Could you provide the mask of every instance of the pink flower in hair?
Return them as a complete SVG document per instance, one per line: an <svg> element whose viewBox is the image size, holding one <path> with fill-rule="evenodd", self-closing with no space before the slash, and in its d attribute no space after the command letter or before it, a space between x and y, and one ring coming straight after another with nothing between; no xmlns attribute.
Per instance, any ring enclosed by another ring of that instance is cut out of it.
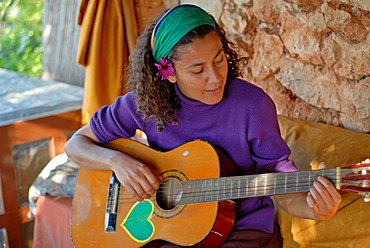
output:
<svg viewBox="0 0 370 248"><path fill-rule="evenodd" d="M160 58L160 64L156 63L155 64L159 71L156 75L157 77L160 76L162 80L165 80L170 76L174 75L175 71L173 67L173 64L166 59L164 59Z"/></svg>

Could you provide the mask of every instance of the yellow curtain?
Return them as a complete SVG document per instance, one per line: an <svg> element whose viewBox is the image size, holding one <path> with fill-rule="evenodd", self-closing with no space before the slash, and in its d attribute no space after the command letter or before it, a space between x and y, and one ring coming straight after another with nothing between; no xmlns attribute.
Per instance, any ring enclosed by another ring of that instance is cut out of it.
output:
<svg viewBox="0 0 370 248"><path fill-rule="evenodd" d="M134 5L134 0L81 0L78 19L78 25L81 26L78 48L77 62L86 67L85 82L84 88L85 92L82 111L82 125L86 125L90 120L94 112L103 106L112 104L118 96L126 93L124 72L128 62L128 58L135 45L138 35L138 29Z"/></svg>

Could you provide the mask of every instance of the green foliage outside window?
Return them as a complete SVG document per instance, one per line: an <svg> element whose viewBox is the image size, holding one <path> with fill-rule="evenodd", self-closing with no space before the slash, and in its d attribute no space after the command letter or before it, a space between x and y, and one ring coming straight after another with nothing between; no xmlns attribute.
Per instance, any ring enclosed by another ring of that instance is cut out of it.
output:
<svg viewBox="0 0 370 248"><path fill-rule="evenodd" d="M0 68L3 68L33 76L40 77L42 70L42 33L43 27L42 23L43 7L43 0L0 0Z"/></svg>

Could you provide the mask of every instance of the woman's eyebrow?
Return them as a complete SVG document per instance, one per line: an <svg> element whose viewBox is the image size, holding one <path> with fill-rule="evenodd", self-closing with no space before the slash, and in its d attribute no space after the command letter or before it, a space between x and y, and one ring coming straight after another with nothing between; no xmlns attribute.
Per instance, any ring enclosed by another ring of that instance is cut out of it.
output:
<svg viewBox="0 0 370 248"><path fill-rule="evenodd" d="M195 63L191 64L184 69L188 69L192 67L203 65L205 63ZM214 58L214 59L218 57L220 53L224 51L224 50L222 47L217 53L215 57Z"/></svg>

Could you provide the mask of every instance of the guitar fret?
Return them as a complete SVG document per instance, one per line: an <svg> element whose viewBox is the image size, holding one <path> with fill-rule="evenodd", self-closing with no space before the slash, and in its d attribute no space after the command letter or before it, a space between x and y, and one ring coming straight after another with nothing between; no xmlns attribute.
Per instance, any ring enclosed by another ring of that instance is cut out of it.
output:
<svg viewBox="0 0 370 248"><path fill-rule="evenodd" d="M202 191L203 187L202 186L202 181L204 180L197 180L197 195L198 197L196 202L199 203L201 202L203 192Z"/></svg>
<svg viewBox="0 0 370 248"><path fill-rule="evenodd" d="M192 194L194 197L192 201L192 203L196 203L197 201L197 182L199 181L195 180L193 184Z"/></svg>
<svg viewBox="0 0 370 248"><path fill-rule="evenodd" d="M232 190L231 186L231 182L229 178L225 178L225 186L224 199L228 199L232 198L231 190Z"/></svg>
<svg viewBox="0 0 370 248"><path fill-rule="evenodd" d="M221 177L218 181L216 194L217 198L216 200L218 201L219 199L219 192Z"/></svg>
<svg viewBox="0 0 370 248"><path fill-rule="evenodd" d="M242 197L240 195L241 181L241 177L239 175L238 180L239 178L238 183L238 197L236 198L238 198Z"/></svg>
<svg viewBox="0 0 370 248"><path fill-rule="evenodd" d="M298 192L298 183L299 179L299 175L296 171L295 175L296 173L296 185L295 189L296 187L295 192Z"/></svg>
<svg viewBox="0 0 370 248"><path fill-rule="evenodd" d="M206 183L205 196L205 202L211 202L212 200L212 195L213 189L212 187L213 179L206 179Z"/></svg>
<svg viewBox="0 0 370 248"><path fill-rule="evenodd" d="M315 171L310 171L310 175L311 173L312 177L310 177L310 184L311 186L316 179L317 181L317 179L321 174L320 170L313 170Z"/></svg>
<svg viewBox="0 0 370 248"><path fill-rule="evenodd" d="M275 187L273 186L275 182L275 174L270 174L266 175L266 186L265 195L274 195L275 193Z"/></svg>
<svg viewBox="0 0 370 248"><path fill-rule="evenodd" d="M308 180L307 177L307 172L303 172L301 173L297 173L297 187L296 192L303 192L307 191L307 186L310 186L310 181L306 181ZM308 174L310 174L309 171Z"/></svg>
<svg viewBox="0 0 370 248"><path fill-rule="evenodd" d="M255 182L255 186L253 187L255 187L255 191L254 196L256 196L260 195L260 188L262 188L258 186L260 186L260 182L261 182L259 177L260 176L256 175L254 177Z"/></svg>
<svg viewBox="0 0 370 248"><path fill-rule="evenodd" d="M191 183L190 197L189 201L189 205L190 204L194 202L194 184L195 184L193 180Z"/></svg>
<svg viewBox="0 0 370 248"><path fill-rule="evenodd" d="M187 192L187 185L188 185L186 181L182 182L181 181L182 189L182 195L181 199L179 203L179 205L185 205L186 203L187 196L186 198Z"/></svg>
<svg viewBox="0 0 370 248"><path fill-rule="evenodd" d="M198 195L199 197L197 203L198 203L202 202L203 196L204 195L203 188L203 181L205 180L199 180L198 185Z"/></svg>
<svg viewBox="0 0 370 248"><path fill-rule="evenodd" d="M221 188L223 190L218 193L220 194L219 199L221 200L225 199L225 178L221 178L223 179L219 181L222 182Z"/></svg>
<svg viewBox="0 0 370 248"><path fill-rule="evenodd" d="M243 185L245 185L244 181L245 183L245 176L240 176L239 179L239 189L238 198L242 198L246 196L245 190L246 192L246 187Z"/></svg>
<svg viewBox="0 0 370 248"><path fill-rule="evenodd" d="M219 178L216 183L217 187L215 193L214 191L215 200L218 201L219 199L219 194L220 184L221 178Z"/></svg>
<svg viewBox="0 0 370 248"><path fill-rule="evenodd" d="M234 180L230 181L232 182L232 199L236 199L240 197L240 176L236 177L235 176Z"/></svg>
<svg viewBox="0 0 370 248"><path fill-rule="evenodd" d="M203 189L204 187L203 182L204 184L204 180L200 180L199 183L199 189L198 187L199 194L199 198L198 203L201 202L203 202L204 196L204 189Z"/></svg>
<svg viewBox="0 0 370 248"><path fill-rule="evenodd" d="M275 193L277 194L281 194L285 193L285 189L282 184L285 184L285 175L281 173L277 173L279 174L275 174Z"/></svg>
<svg viewBox="0 0 370 248"><path fill-rule="evenodd" d="M255 183L255 187L254 185L255 189L254 196L258 196L257 195L258 181L255 175L254 177Z"/></svg>
<svg viewBox="0 0 370 248"><path fill-rule="evenodd" d="M226 199L227 185L227 178L224 178L223 194L223 195L222 199Z"/></svg>
<svg viewBox="0 0 370 248"><path fill-rule="evenodd" d="M297 192L297 176L298 178L297 172L293 172L291 173L286 173L285 182L285 193L293 193Z"/></svg>
<svg viewBox="0 0 370 248"><path fill-rule="evenodd" d="M250 175L246 177L245 185L246 189L246 193L245 197L250 197L252 195L251 190L252 189L251 186L252 182L251 181L252 175L251 177Z"/></svg>
<svg viewBox="0 0 370 248"><path fill-rule="evenodd" d="M233 198L233 182L232 178L227 179L229 180L229 185L230 191L229 195L230 193L230 198Z"/></svg>
<svg viewBox="0 0 370 248"><path fill-rule="evenodd" d="M245 186L246 184L246 197L250 197L252 195L251 190L250 183L251 185L251 177L253 176L248 176L246 179Z"/></svg>
<svg viewBox="0 0 370 248"><path fill-rule="evenodd" d="M213 200L213 194L214 190L213 187L214 187L213 185L214 179L209 179L208 182L209 180L208 192L208 202L212 202Z"/></svg>
<svg viewBox="0 0 370 248"><path fill-rule="evenodd" d="M228 184L228 178L224 178L224 186L223 199L227 199L227 192L228 186L227 188Z"/></svg>
<svg viewBox="0 0 370 248"><path fill-rule="evenodd" d="M231 192L231 183L230 178L225 178L225 198L223 199L228 199L232 197Z"/></svg>
<svg viewBox="0 0 370 248"><path fill-rule="evenodd" d="M191 182L187 181L185 182L184 183L185 186L184 187L185 189L183 193L183 204L188 204L189 202L189 183Z"/></svg>
<svg viewBox="0 0 370 248"><path fill-rule="evenodd" d="M248 177L250 176L246 177L246 188L245 186L246 190L246 193L245 197L248 197L249 195L249 178L251 177Z"/></svg>
<svg viewBox="0 0 370 248"><path fill-rule="evenodd" d="M261 175L258 175L254 176L255 184L255 195L253 196L259 196L270 195L273 193L270 185L271 179L272 181L271 175L265 174Z"/></svg>
<svg viewBox="0 0 370 248"><path fill-rule="evenodd" d="M187 204L191 204L192 203L193 193L193 183L194 182L190 181L188 187L187 202Z"/></svg>
<svg viewBox="0 0 370 248"><path fill-rule="evenodd" d="M194 192L193 190L194 194L194 198L193 203L199 202L198 201L198 196L199 192L198 187L199 180L195 180L194 183Z"/></svg>
<svg viewBox="0 0 370 248"><path fill-rule="evenodd" d="M199 180L195 180L194 183L194 192L193 190L194 199L192 203L197 203L199 202L198 198L199 199L200 190L199 189Z"/></svg>
<svg viewBox="0 0 370 248"><path fill-rule="evenodd" d="M284 186L285 184L285 189L284 193L287 193L287 175L289 174L285 174L285 181Z"/></svg>
<svg viewBox="0 0 370 248"><path fill-rule="evenodd" d="M231 198L230 186L230 182L229 178L225 178L225 186L224 199L228 199Z"/></svg>
<svg viewBox="0 0 370 248"><path fill-rule="evenodd" d="M190 196L191 188L191 182L187 181L189 182L186 182L186 194L184 196L186 204L189 204L191 195Z"/></svg>
<svg viewBox="0 0 370 248"><path fill-rule="evenodd" d="M211 179L211 188L210 201L216 201L215 197L213 196L215 196L214 181L218 180L217 181L219 180L217 179Z"/></svg>
<svg viewBox="0 0 370 248"><path fill-rule="evenodd" d="M196 187L195 192L195 203L199 203L200 201L200 180L196 180L196 184L195 189Z"/></svg>
<svg viewBox="0 0 370 248"><path fill-rule="evenodd" d="M207 180L203 180L202 185L202 202L206 202L207 195L208 191L207 184Z"/></svg>
<svg viewBox="0 0 370 248"><path fill-rule="evenodd" d="M215 179L210 179L210 185L211 183L210 190L210 200L211 202L216 201L214 197L214 193L215 189L214 190L215 185L215 181L218 180L217 178Z"/></svg>
<svg viewBox="0 0 370 248"><path fill-rule="evenodd" d="M210 180L205 180L206 188L205 186L204 193L205 191L204 196L204 202L209 202L208 195L209 189L210 189L208 184L212 181Z"/></svg>

